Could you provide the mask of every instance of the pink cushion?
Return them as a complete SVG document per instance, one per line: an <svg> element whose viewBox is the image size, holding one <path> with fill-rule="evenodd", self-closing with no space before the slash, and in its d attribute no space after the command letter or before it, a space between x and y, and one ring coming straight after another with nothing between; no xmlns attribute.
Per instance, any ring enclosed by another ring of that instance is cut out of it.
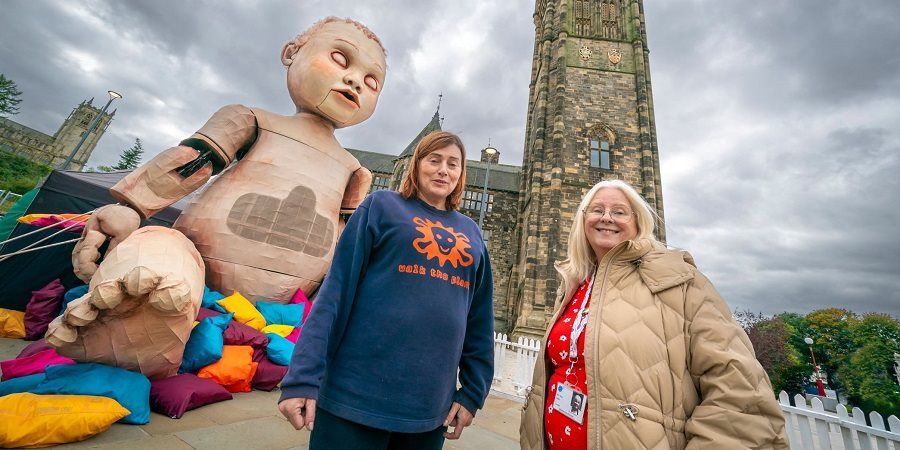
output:
<svg viewBox="0 0 900 450"><path fill-rule="evenodd" d="M181 417L185 412L199 407L233 398L230 392L212 380L201 378L189 373L185 373L176 376L151 382L150 399L150 406L153 411L176 419Z"/></svg>
<svg viewBox="0 0 900 450"><path fill-rule="evenodd" d="M252 388L265 391L272 391L278 386L287 373L288 367L275 364L265 356L265 352L262 352L262 358L259 360L256 359L256 352L253 359L259 363L257 370L252 380Z"/></svg>
<svg viewBox="0 0 900 450"><path fill-rule="evenodd" d="M65 293L65 288L59 279L55 279L47 285L40 289L32 292L32 296L27 305L24 318L25 330L25 339L30 340L41 339L46 332L49 324L60 312L62 300Z"/></svg>
<svg viewBox="0 0 900 450"><path fill-rule="evenodd" d="M293 331L285 337L286 339L295 344L296 344L299 337L301 331L301 327L295 327Z"/></svg>
<svg viewBox="0 0 900 450"><path fill-rule="evenodd" d="M309 300L301 289L298 289L290 302L292 304L303 304L304 306L303 314L301 324L305 322L310 310L312 306L312 302Z"/></svg>
<svg viewBox="0 0 900 450"><path fill-rule="evenodd" d="M17 358L22 358L33 355L42 351L50 349L54 349L50 345L46 343L45 339L42 338L33 342L29 344L18 354Z"/></svg>
<svg viewBox="0 0 900 450"><path fill-rule="evenodd" d="M201 307L198 312L198 314L195 320L199 322L206 318L211 317L222 315L222 313L208 308Z"/></svg>
<svg viewBox="0 0 900 450"><path fill-rule="evenodd" d="M19 358L0 362L0 371L2 371L2 376L0 376L0 381L5 381L10 379L44 372L47 366L63 364L75 364L74 360L58 355L55 349L48 349L23 358Z"/></svg>

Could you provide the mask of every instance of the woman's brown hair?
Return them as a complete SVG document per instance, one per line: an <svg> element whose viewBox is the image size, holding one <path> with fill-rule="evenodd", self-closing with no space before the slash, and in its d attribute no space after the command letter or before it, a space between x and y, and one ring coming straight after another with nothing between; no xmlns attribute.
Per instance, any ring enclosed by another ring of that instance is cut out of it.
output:
<svg viewBox="0 0 900 450"><path fill-rule="evenodd" d="M420 161L433 152L455 144L461 151L461 172L456 186L446 200L446 209L449 211L458 209L465 186L466 174L466 157L465 148L460 138L455 134L444 131L435 131L422 138L418 144L413 154L410 166L401 185L400 194L407 199L419 195L418 172Z"/></svg>

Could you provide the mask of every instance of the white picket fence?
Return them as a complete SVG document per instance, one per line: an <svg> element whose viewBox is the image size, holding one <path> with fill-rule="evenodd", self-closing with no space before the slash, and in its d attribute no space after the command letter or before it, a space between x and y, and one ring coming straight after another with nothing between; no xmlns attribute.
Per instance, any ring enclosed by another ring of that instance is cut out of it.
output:
<svg viewBox="0 0 900 450"><path fill-rule="evenodd" d="M524 399L525 389L531 384L534 365L541 345L539 340L521 337L515 342L509 342L507 334L495 333L494 353L495 371L492 386L493 393L512 398Z"/></svg>
<svg viewBox="0 0 900 450"><path fill-rule="evenodd" d="M843 405L838 404L836 413L826 412L821 399L812 398L809 406L804 396L796 395L792 406L788 393L781 391L779 401L784 414L791 448L795 450L900 450L900 419L892 415L885 421L879 413L873 412L868 415L868 426L865 413L858 408L853 408L851 415ZM492 394L512 399L524 400L525 390L531 384L534 365L541 347L540 340L519 337L516 342L509 341L506 334L496 333L495 338L495 372L491 390Z"/></svg>
<svg viewBox="0 0 900 450"><path fill-rule="evenodd" d="M888 417L886 422L878 412L871 412L868 417L871 426L867 425L866 416L862 410L854 407L850 415L844 405L838 404L835 413L825 411L822 401L813 397L809 406L803 396L795 394L793 407L787 393L782 391L779 396L779 402L784 413L791 449L814 450L900 450L900 419L892 415Z"/></svg>

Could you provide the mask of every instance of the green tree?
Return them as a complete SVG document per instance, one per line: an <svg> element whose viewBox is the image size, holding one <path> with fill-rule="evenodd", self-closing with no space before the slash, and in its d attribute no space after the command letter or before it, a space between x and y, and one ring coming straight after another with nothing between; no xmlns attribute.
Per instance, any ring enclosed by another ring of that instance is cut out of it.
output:
<svg viewBox="0 0 900 450"><path fill-rule="evenodd" d="M18 113L18 104L22 102L19 96L23 93L18 90L16 83L12 80L6 78L4 74L0 74L0 116L4 116Z"/></svg>
<svg viewBox="0 0 900 450"><path fill-rule="evenodd" d="M109 168L112 170L104 170L105 166L100 166L100 170L106 171L119 170L131 170L137 168L140 164L142 156L144 152L140 139L136 137L134 145L130 148L125 150L120 156L119 162Z"/></svg>
<svg viewBox="0 0 900 450"><path fill-rule="evenodd" d="M806 317L808 337L811 337L814 341L813 347L816 353L816 359L820 369L824 369L828 376L828 385L833 389L839 390L843 388L838 369L842 365L848 363L851 355L857 347L852 338L851 328L860 321L858 316L851 311L839 308L826 308L809 313Z"/></svg>
<svg viewBox="0 0 900 450"><path fill-rule="evenodd" d="M884 415L900 415L900 393L896 384L893 355L900 352L900 322L885 314L871 313L863 316L862 320L854 324L851 329L852 340L858 347L838 369L845 391L851 402L858 405L867 412L874 410Z"/></svg>
<svg viewBox="0 0 900 450"><path fill-rule="evenodd" d="M755 314L748 311L735 313L736 319L744 328L752 344L758 360L769 376L776 394L783 390L792 395L803 392L804 387L808 384L809 368L802 356L792 344L791 339L795 333L794 327L788 324L781 316L767 317L760 313Z"/></svg>

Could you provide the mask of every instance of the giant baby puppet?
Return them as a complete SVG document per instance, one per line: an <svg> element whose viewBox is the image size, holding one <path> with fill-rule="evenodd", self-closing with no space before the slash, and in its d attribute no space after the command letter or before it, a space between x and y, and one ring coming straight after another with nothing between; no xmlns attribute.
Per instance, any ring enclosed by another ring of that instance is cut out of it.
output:
<svg viewBox="0 0 900 450"><path fill-rule="evenodd" d="M308 293L316 289L329 267L344 213L352 212L364 198L371 182L371 173L336 142L334 129L357 124L372 116L385 78L385 52L378 38L358 22L330 17L321 21L283 47L281 58L287 69L287 86L298 113L287 117L239 105L224 106L194 135L165 151L121 180L110 191L122 204L102 206L92 216L72 256L76 274L90 284L88 294L72 302L50 326L46 339L61 354L80 361L94 361L142 372L153 380L176 374L202 297L204 281L214 290L229 294L234 290L253 300L262 298L286 303L298 288ZM147 227L137 229L141 218L147 218L199 188L220 172L192 201L171 228ZM102 263L97 267L98 249L109 238L111 243Z"/></svg>

